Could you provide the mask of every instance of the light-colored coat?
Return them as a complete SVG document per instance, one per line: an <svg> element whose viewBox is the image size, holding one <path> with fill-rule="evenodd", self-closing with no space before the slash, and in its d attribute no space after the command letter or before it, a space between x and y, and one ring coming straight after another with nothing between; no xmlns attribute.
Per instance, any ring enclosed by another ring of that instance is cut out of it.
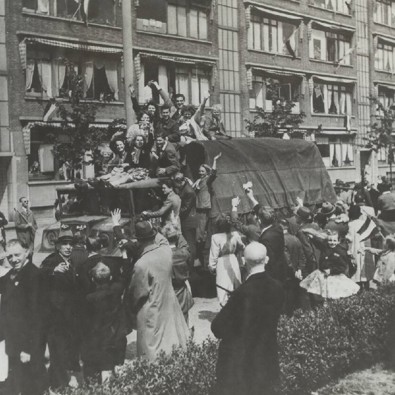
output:
<svg viewBox="0 0 395 395"><path fill-rule="evenodd" d="M29 248L32 253L34 249L34 244L35 234L38 227L34 216L31 210L29 210L25 213L24 211L20 210L15 210L14 219L16 232L18 240L24 245Z"/></svg>
<svg viewBox="0 0 395 395"><path fill-rule="evenodd" d="M137 355L153 361L158 355L160 351L170 353L174 345L185 347L188 339L189 331L172 285L172 252L170 246L152 244L144 248L140 258L135 265L130 287L130 294L132 298L132 304L137 315Z"/></svg>

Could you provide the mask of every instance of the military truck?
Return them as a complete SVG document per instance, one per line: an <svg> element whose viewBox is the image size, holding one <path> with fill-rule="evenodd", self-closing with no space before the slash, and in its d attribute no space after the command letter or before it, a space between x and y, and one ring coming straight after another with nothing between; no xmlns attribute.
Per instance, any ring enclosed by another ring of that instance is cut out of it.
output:
<svg viewBox="0 0 395 395"><path fill-rule="evenodd" d="M251 208L243 190L243 184L248 181L252 182L255 195L261 204L271 206L278 210L286 209L295 204L297 196L303 198L307 206L326 201L335 202L336 196L330 179L317 147L314 143L301 140L283 140L271 138L254 139L242 138L243 139L222 140L192 143L186 146L188 173L191 179L196 179L199 166L203 163L212 164L213 157L221 151L222 156L218 163L217 178L213 184L213 193L211 218L215 218L220 212L230 212L231 198L235 196L242 197L239 213L247 213ZM121 252L114 237L110 212L116 208L120 208L122 212L121 225L126 235L133 235L135 217L144 210L154 210L160 207L161 201L156 197L161 194L158 179L147 179L126 184L113 188L98 188L88 187L84 189L69 185L57 189L59 205L57 216L59 222L46 228L43 233L41 251L51 251L54 247L61 223L70 225L73 231L82 230L90 237L100 238L102 246L101 255L121 258Z"/></svg>

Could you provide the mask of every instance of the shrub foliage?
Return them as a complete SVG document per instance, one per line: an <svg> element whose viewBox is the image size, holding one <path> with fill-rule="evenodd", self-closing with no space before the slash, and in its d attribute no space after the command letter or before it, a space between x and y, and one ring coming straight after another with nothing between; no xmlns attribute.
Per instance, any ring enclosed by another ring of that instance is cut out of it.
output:
<svg viewBox="0 0 395 395"><path fill-rule="evenodd" d="M280 350L281 384L281 394L306 394L349 372L369 366L383 359L392 347L394 334L395 286L388 286L375 291L370 291L345 299L330 302L316 310L307 312L297 311L292 318L283 317L280 321L278 335ZM203 344L197 345L191 340L186 351L175 349L171 355L161 354L155 362L150 363L144 360L137 360L123 368L122 373L108 385L102 386L95 384L76 390L65 390L62 394L77 395L109 394L162 395L168 394L191 395L209 395L215 380L215 370L218 342L208 339Z"/></svg>

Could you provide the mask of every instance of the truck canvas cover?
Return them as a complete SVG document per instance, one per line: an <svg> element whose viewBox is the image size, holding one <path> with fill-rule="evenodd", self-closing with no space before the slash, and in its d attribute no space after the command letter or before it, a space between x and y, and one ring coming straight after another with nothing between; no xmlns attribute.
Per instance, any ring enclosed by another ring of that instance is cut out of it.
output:
<svg viewBox="0 0 395 395"><path fill-rule="evenodd" d="M288 208L295 205L297 197L303 198L305 205L313 205L325 201L336 202L336 196L329 176L318 149L314 143L298 139L286 140L271 138L261 138L253 139L242 138L229 140L219 140L206 142L192 143L187 146L188 163L195 178L199 167L203 162L212 165L214 156L222 151L222 155L217 164L217 178L213 185L214 194L213 198L212 217L216 217L219 213L231 211L231 197L239 196L241 200L238 213L245 213L251 211L251 206L243 190L243 184L248 181L252 181L254 194L260 203L278 209Z"/></svg>

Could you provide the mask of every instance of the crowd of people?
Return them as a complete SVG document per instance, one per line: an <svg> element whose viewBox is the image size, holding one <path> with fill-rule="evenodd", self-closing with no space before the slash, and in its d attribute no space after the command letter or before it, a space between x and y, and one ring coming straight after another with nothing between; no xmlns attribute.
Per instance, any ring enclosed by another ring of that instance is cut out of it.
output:
<svg viewBox="0 0 395 395"><path fill-rule="evenodd" d="M266 387L268 394L273 392L279 375L277 348L277 324L281 314L292 315L295 310L316 308L327 300L347 297L369 288L371 283L382 284L395 280L395 235L384 238L377 221L395 221L395 195L391 191L391 184L384 178L377 188L363 183L350 187L336 180L337 202L323 202L315 207L307 207L301 199L296 202L291 216L286 216L258 203L250 182L243 187L251 205L251 213L239 215L240 197L234 197L229 203L229 213L220 216L209 227L213 188L222 153L214 157L212 165L200 165L197 180L191 181L185 173L185 146L195 140L227 138L217 106L210 115L203 115L207 97L202 102L198 110L186 105L183 94L176 94L174 107L165 91L155 82L149 83L164 100L160 116L154 102L141 111L131 92L139 122L124 132L115 133L110 144L115 154L107 155L99 170L99 177L89 181L92 185L114 186L155 176L159 177L164 199L159 210L143 210L134 224L134 235L125 234L121 221L122 212L118 208L111 213L114 236L124 256L118 260L101 256L101 241L86 235L83 226L73 233L67 225L61 225L54 252L44 259L38 267L31 262L37 225L26 198L21 198L21 208L14 213L18 239L6 241L2 231L0 241L5 250L0 257L8 270L0 278L1 307L0 314L0 335L5 342L9 363L5 394L41 394L48 388L79 387L81 372L86 380L96 379L103 383L107 382L125 361L126 337L133 329L137 331L137 356L153 361L161 351L168 352L175 346L185 347L191 331L187 314L194 302L189 281L191 272L198 269L215 275L217 297L222 309L212 323L212 332L221 340L217 368L216 394L260 394ZM0 229L6 219L0 216Z"/></svg>

